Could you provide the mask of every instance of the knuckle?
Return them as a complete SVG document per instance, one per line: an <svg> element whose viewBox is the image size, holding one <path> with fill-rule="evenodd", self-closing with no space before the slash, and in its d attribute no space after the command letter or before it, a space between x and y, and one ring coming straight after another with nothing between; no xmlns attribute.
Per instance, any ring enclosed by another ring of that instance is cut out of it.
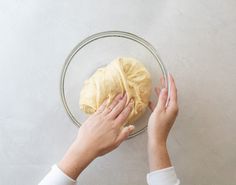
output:
<svg viewBox="0 0 236 185"><path fill-rule="evenodd" d="M119 116L115 121L115 124L118 125L119 125L123 122L124 118L123 116Z"/></svg>
<svg viewBox="0 0 236 185"><path fill-rule="evenodd" d="M123 117L127 117L129 115L130 109L131 108L125 108L125 110L121 112L121 116Z"/></svg>
<svg viewBox="0 0 236 185"><path fill-rule="evenodd" d="M122 115L126 115L129 111L129 107L126 107L121 113Z"/></svg>
<svg viewBox="0 0 236 185"><path fill-rule="evenodd" d="M120 109L118 108L122 107L122 103L120 102L119 101L116 107L116 109Z"/></svg>
<svg viewBox="0 0 236 185"><path fill-rule="evenodd" d="M173 106L172 110L175 115L177 115L179 111L179 109L177 105Z"/></svg>

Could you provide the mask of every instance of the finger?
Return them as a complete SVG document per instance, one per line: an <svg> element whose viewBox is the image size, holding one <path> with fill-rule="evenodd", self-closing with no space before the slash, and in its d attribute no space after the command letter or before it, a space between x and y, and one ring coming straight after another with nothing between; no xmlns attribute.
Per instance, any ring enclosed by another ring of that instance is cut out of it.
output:
<svg viewBox="0 0 236 185"><path fill-rule="evenodd" d="M117 117L116 119L115 119L118 126L119 127L123 125L125 121L128 117L132 109L133 105L133 101L132 99L129 103Z"/></svg>
<svg viewBox="0 0 236 185"><path fill-rule="evenodd" d="M155 87L155 92L157 96L158 98L161 90L159 87Z"/></svg>
<svg viewBox="0 0 236 185"><path fill-rule="evenodd" d="M120 146L120 142L121 143L126 139L127 139L130 134L134 131L135 127L134 125L131 125L127 126L123 128L118 136L116 142L118 147L119 144Z"/></svg>
<svg viewBox="0 0 236 185"><path fill-rule="evenodd" d="M169 104L176 104L177 102L177 90L174 80L173 76L170 74L169 73L170 87L170 99Z"/></svg>
<svg viewBox="0 0 236 185"><path fill-rule="evenodd" d="M111 112L108 114L111 118L115 119L120 113L124 108L127 100L127 94L125 94L122 99L118 102Z"/></svg>
<svg viewBox="0 0 236 185"><path fill-rule="evenodd" d="M165 108L166 102L168 97L167 93L167 89L165 88L163 88L160 93L157 104L156 109L159 110L164 110Z"/></svg>
<svg viewBox="0 0 236 185"><path fill-rule="evenodd" d="M160 79L161 87L162 88L166 87L165 86L165 81L163 76L162 75Z"/></svg>
<svg viewBox="0 0 236 185"><path fill-rule="evenodd" d="M151 101L150 100L148 106L151 111L154 111L156 105Z"/></svg>
<svg viewBox="0 0 236 185"><path fill-rule="evenodd" d="M150 100L148 106L151 111L155 111L154 110L156 106L156 103L155 103L151 101ZM154 88L157 98L158 99L161 89L158 87L156 87Z"/></svg>
<svg viewBox="0 0 236 185"><path fill-rule="evenodd" d="M122 93L119 93L112 101L112 103L107 107L105 107L104 114L107 114L112 111L113 108L118 104L119 100L121 100L123 96L122 97Z"/></svg>
<svg viewBox="0 0 236 185"><path fill-rule="evenodd" d="M99 114L99 113L103 112L108 102L108 98L107 100L106 98L100 106L95 113Z"/></svg>

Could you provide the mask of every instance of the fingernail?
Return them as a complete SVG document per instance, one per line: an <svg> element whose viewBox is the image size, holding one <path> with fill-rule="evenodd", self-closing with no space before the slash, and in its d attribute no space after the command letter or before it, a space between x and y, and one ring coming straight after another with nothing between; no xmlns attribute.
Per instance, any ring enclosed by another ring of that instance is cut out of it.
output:
<svg viewBox="0 0 236 185"><path fill-rule="evenodd" d="M129 131L133 131L135 128L135 126L133 125L129 125Z"/></svg>
<svg viewBox="0 0 236 185"><path fill-rule="evenodd" d="M130 104L133 104L134 102L133 98L130 99Z"/></svg>

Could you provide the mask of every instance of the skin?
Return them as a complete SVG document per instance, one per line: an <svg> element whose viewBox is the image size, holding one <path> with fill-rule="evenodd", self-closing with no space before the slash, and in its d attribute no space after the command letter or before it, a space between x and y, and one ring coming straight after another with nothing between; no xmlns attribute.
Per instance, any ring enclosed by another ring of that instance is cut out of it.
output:
<svg viewBox="0 0 236 185"><path fill-rule="evenodd" d="M126 120L133 107L133 99L126 106L127 95L118 94L110 105L106 106L108 101L106 99L96 112L87 119L80 128L77 137L67 151L62 160L58 163L58 167L72 179L76 179L85 168L97 157L108 153L118 147L129 135L134 129L133 125L123 127ZM149 107L153 111L149 119L148 126L148 154L150 171L152 171L172 166L171 164L166 145L168 135L178 113L177 96L177 92L173 78L170 74L169 77L171 84L171 94L168 105L166 107L167 97L167 89L163 88L161 90L157 88L155 90L158 97L158 101L156 105L152 102L150 102Z"/></svg>
<svg viewBox="0 0 236 185"><path fill-rule="evenodd" d="M156 106L153 102L150 102L149 106L152 111L153 111L149 119L148 126L148 153L149 165L150 171L158 170L161 169L166 168L171 166L171 162L169 156L166 145L168 136L171 129L174 123L178 113L177 92L177 91L173 77L169 75L170 84L171 84L170 92L171 92L169 100L168 100L167 99L167 90L166 88L162 88L161 90L157 88L155 90L157 97L158 95L158 101ZM167 100L168 103L166 106L166 104Z"/></svg>

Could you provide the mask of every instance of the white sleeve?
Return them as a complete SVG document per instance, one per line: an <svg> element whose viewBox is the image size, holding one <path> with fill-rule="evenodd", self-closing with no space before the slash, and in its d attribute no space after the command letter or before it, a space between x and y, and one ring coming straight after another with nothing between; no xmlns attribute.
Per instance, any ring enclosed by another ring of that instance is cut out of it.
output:
<svg viewBox="0 0 236 185"><path fill-rule="evenodd" d="M180 185L180 182L176 175L174 167L170 167L163 169L154 171L147 174L147 181L148 185Z"/></svg>
<svg viewBox="0 0 236 185"><path fill-rule="evenodd" d="M55 165L54 165L51 170L43 179L38 185L76 185L76 181L71 178L68 176L61 170Z"/></svg>

